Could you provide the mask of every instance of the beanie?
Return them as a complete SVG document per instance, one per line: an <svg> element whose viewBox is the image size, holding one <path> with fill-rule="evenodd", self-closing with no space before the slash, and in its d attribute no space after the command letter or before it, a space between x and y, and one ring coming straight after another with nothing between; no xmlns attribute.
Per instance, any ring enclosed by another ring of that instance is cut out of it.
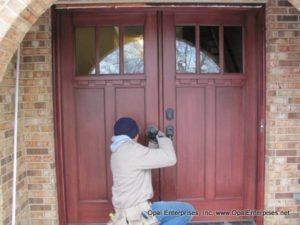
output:
<svg viewBox="0 0 300 225"><path fill-rule="evenodd" d="M136 121L131 118L127 117L122 117L115 123L114 128L114 134L115 136L120 135L126 135L133 139L139 132L139 128L136 122Z"/></svg>

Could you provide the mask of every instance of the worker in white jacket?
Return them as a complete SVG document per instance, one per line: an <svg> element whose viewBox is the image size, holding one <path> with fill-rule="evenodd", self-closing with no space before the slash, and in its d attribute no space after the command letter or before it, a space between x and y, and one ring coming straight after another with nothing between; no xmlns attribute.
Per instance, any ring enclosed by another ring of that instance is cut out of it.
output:
<svg viewBox="0 0 300 225"><path fill-rule="evenodd" d="M193 208L190 204L181 202L155 202L151 204L150 201L153 196L153 190L151 176L151 169L161 168L176 165L176 156L173 145L171 140L160 131L157 136L158 148L145 147L137 142L139 135L139 129L137 124L132 118L124 117L118 120L114 126L114 135L112 139L111 149L112 153L111 158L111 168L113 176L113 183L112 192L113 196L112 201L118 219L123 222L117 222L114 224L146 224L183 225L187 224L191 219L195 212ZM151 216L156 214L156 217Z"/></svg>

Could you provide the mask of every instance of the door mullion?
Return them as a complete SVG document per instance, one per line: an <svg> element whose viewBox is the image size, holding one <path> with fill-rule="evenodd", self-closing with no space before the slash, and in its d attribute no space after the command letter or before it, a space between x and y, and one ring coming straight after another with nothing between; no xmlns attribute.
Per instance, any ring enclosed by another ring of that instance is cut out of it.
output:
<svg viewBox="0 0 300 225"><path fill-rule="evenodd" d="M158 102L158 110L159 108L158 120L159 124L158 125L160 129L163 129L164 113L163 104L164 106L163 95L163 28L162 24L163 20L163 12L158 10L157 15L157 40L158 46L157 44L158 52L158 91L159 95ZM159 200L162 200L161 191L161 180L160 178L159 181L159 185L158 183L159 189ZM158 173L159 178L161 177L161 170L159 170L159 175Z"/></svg>
<svg viewBox="0 0 300 225"><path fill-rule="evenodd" d="M119 54L120 65L119 63L120 67L120 72L119 70L120 75L123 75L125 73L124 70L124 27L122 24L119 28L119 52L120 56Z"/></svg>
<svg viewBox="0 0 300 225"><path fill-rule="evenodd" d="M163 20L163 13L164 12L161 11L157 12L157 29L158 49L158 88L160 98L158 99L159 103L159 127L163 129L164 111L163 106L164 102L163 93L163 28L162 24Z"/></svg>

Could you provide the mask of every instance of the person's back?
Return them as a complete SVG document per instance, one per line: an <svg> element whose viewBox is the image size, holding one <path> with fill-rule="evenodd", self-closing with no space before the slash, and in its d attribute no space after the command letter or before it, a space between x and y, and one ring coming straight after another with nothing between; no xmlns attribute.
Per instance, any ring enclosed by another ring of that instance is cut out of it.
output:
<svg viewBox="0 0 300 225"><path fill-rule="evenodd" d="M151 176L151 169L171 166L176 163L176 156L172 141L161 132L156 137L158 148L145 147L137 142L139 129L135 121L130 118L121 118L115 123L114 130L115 135L112 139L111 152L112 150L111 161L111 168L113 176L112 200L118 219L113 220L113 224L153 224L158 223L156 219L150 215L144 213L153 210L165 211L169 209L189 212L194 210L190 204L178 202L156 202L152 204L149 202L153 196L153 192ZM165 216L161 213L157 218L160 223L165 225L169 224L184 225L192 218L191 214L179 217L173 216Z"/></svg>
<svg viewBox="0 0 300 225"><path fill-rule="evenodd" d="M111 167L113 175L113 204L115 208L127 208L148 200L153 197L153 191L151 177L151 169L157 168L161 168L174 165L176 162L176 157L172 142L169 138L163 137L158 137L159 147L158 149L146 147L132 140L124 143L111 155Z"/></svg>
<svg viewBox="0 0 300 225"><path fill-rule="evenodd" d="M135 163L137 154L136 154L139 149L138 143L131 142L127 142L122 145L116 152L112 154L111 159L111 166L113 177L113 185L112 189L113 197L112 201L115 208L120 209L128 208L151 199L153 195L153 191L151 183L151 170L140 170L135 167Z"/></svg>

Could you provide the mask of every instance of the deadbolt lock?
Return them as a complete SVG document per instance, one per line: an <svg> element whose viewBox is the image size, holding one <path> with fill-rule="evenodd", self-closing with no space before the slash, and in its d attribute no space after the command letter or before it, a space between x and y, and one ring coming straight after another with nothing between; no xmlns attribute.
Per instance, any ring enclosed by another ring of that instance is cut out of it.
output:
<svg viewBox="0 0 300 225"><path fill-rule="evenodd" d="M167 108L165 112L166 116L166 119L170 121L174 119L174 110L172 108L168 108L168 110Z"/></svg>

